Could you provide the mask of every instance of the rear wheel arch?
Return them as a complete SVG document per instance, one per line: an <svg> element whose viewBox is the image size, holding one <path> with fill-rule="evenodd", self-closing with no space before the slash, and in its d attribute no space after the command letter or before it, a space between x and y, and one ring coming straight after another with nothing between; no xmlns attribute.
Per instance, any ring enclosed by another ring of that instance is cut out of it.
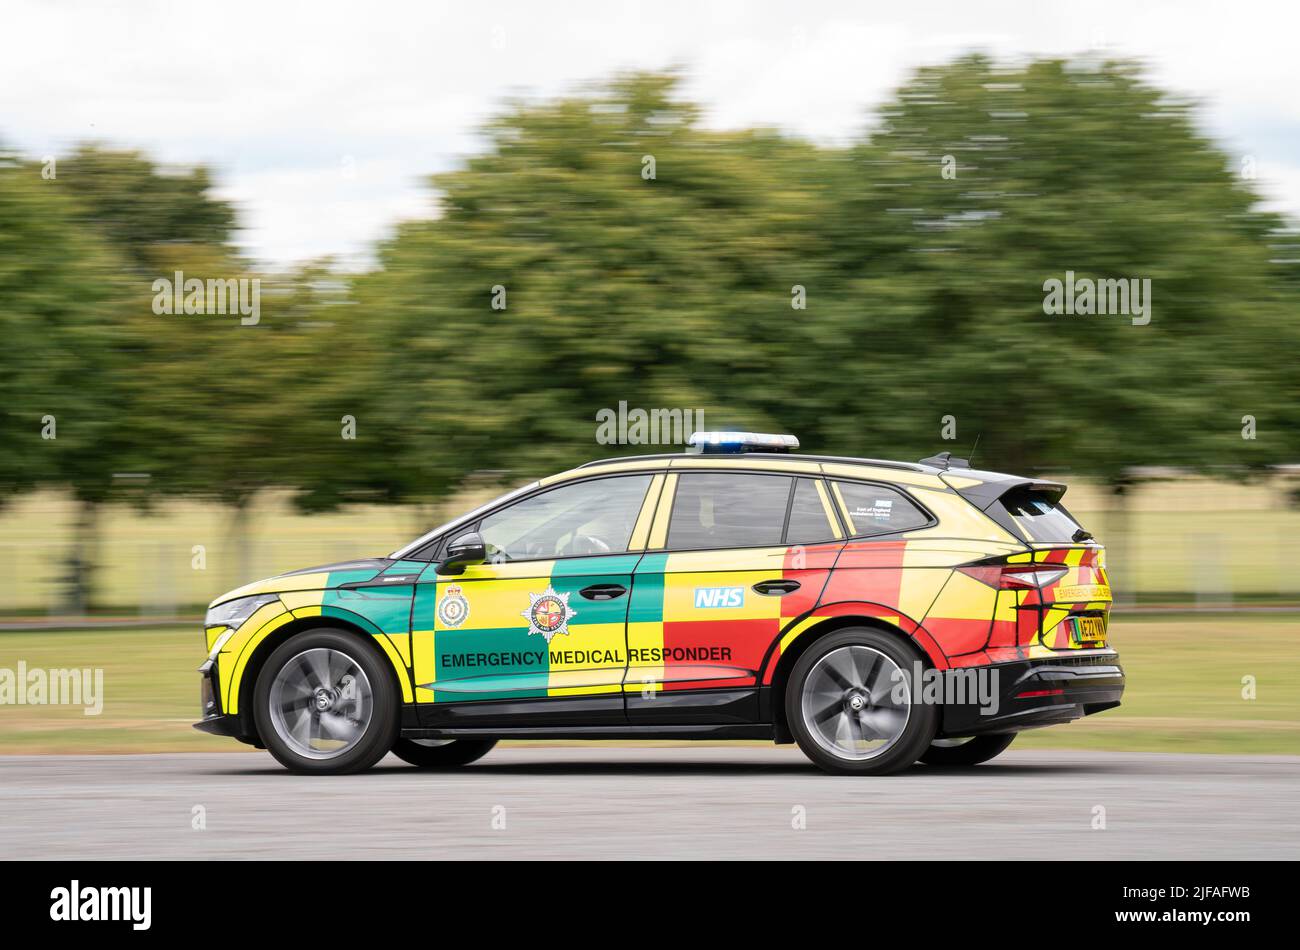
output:
<svg viewBox="0 0 1300 950"><path fill-rule="evenodd" d="M928 668L935 665L925 644L899 627L877 617L862 615L845 615L829 618L802 632L778 658L770 686L770 707L772 711L775 738L778 743L789 743L794 741L785 713L785 694L792 670L800 657L816 642L840 630L851 628L869 628L887 633L914 647L922 656Z"/></svg>
<svg viewBox="0 0 1300 950"><path fill-rule="evenodd" d="M393 686L401 698L410 688L409 680L404 684L399 672L386 652L375 640L376 635L347 620L329 616L316 615L294 619L282 625L258 643L243 669L239 682L235 684L238 690L238 714L241 730L260 746L262 742L255 723L253 699L256 685L267 660L279 646L298 633L316 629L334 629L353 635L382 660L381 666L391 674Z"/></svg>

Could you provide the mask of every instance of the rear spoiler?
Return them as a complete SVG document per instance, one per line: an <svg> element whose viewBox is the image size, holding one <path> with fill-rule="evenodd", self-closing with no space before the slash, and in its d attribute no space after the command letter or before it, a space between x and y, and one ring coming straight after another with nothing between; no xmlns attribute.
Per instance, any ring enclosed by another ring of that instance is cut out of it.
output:
<svg viewBox="0 0 1300 950"><path fill-rule="evenodd" d="M1059 501L1068 487L1062 483L994 473L970 470L960 470L956 472L942 472L939 477L958 494L982 511L986 511L997 501L1011 491L1023 488L1047 494L1054 503ZM960 485L977 478L979 483L972 485Z"/></svg>

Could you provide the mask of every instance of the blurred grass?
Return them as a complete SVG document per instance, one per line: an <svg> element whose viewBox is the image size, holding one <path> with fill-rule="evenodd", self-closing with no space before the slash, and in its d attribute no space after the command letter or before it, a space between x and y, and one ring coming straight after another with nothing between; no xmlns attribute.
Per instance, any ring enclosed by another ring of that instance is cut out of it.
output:
<svg viewBox="0 0 1300 950"><path fill-rule="evenodd" d="M1080 722L1024 734L1016 748L1084 748L1132 751L1300 754L1300 614L1118 617L1112 629L1129 679L1123 707ZM86 631L0 632L0 667L13 669L21 658L30 668L103 667L105 700L103 715L88 718L76 707L0 706L0 753L105 753L246 750L234 740L204 735L189 727L198 714L198 679L195 669L204 658L197 627L129 629ZM1257 699L1241 698L1241 678L1249 674L1257 678Z"/></svg>
<svg viewBox="0 0 1300 950"><path fill-rule="evenodd" d="M29 668L103 668L103 712L97 716L86 716L80 708L55 706L0 706L0 753L25 753L227 751L249 748L234 740L202 734L189 725L199 717L197 668L205 657L200 626L125 630L0 632L0 668L14 669L21 659Z"/></svg>
<svg viewBox="0 0 1300 950"><path fill-rule="evenodd" d="M1085 748L1131 751L1198 752L1245 754L1300 754L1300 614L1255 614L1171 615L1112 618L1113 644L1119 650L1127 681L1122 707L1061 727L1027 732L1017 739L1015 748ZM1256 699L1244 700L1242 678L1255 677Z"/></svg>

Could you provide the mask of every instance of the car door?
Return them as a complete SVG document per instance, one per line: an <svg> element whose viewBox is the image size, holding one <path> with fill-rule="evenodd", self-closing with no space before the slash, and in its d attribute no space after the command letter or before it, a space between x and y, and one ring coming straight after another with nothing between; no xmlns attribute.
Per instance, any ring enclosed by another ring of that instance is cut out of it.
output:
<svg viewBox="0 0 1300 950"><path fill-rule="evenodd" d="M624 720L621 687L626 667L626 619L634 569L648 533L652 472L586 479L543 488L458 529L457 534L475 529L482 535L489 558L485 563L467 566L460 576L437 575L435 564L423 573L414 609L413 640L417 703L422 705L421 723L471 725L474 721L497 722L504 716L528 715L530 724L589 723Z"/></svg>
<svg viewBox="0 0 1300 950"><path fill-rule="evenodd" d="M839 544L818 545L843 536L825 486L819 478L746 471L687 471L668 474L646 552L636 570L628 626L629 669L625 688L630 723L754 721L758 713L758 677L764 661L787 623L816 606Z"/></svg>

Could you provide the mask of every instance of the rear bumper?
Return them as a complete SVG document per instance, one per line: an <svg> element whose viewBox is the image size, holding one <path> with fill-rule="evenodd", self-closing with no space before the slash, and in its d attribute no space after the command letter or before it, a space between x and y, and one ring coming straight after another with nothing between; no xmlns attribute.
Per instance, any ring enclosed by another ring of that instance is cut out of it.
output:
<svg viewBox="0 0 1300 950"><path fill-rule="evenodd" d="M995 707L967 704L945 706L940 736L965 736L1012 732L1066 723L1119 705L1124 689L1125 677L1117 655L1110 653L1102 655L1055 657L998 664L986 668L997 673L995 694L999 697Z"/></svg>

